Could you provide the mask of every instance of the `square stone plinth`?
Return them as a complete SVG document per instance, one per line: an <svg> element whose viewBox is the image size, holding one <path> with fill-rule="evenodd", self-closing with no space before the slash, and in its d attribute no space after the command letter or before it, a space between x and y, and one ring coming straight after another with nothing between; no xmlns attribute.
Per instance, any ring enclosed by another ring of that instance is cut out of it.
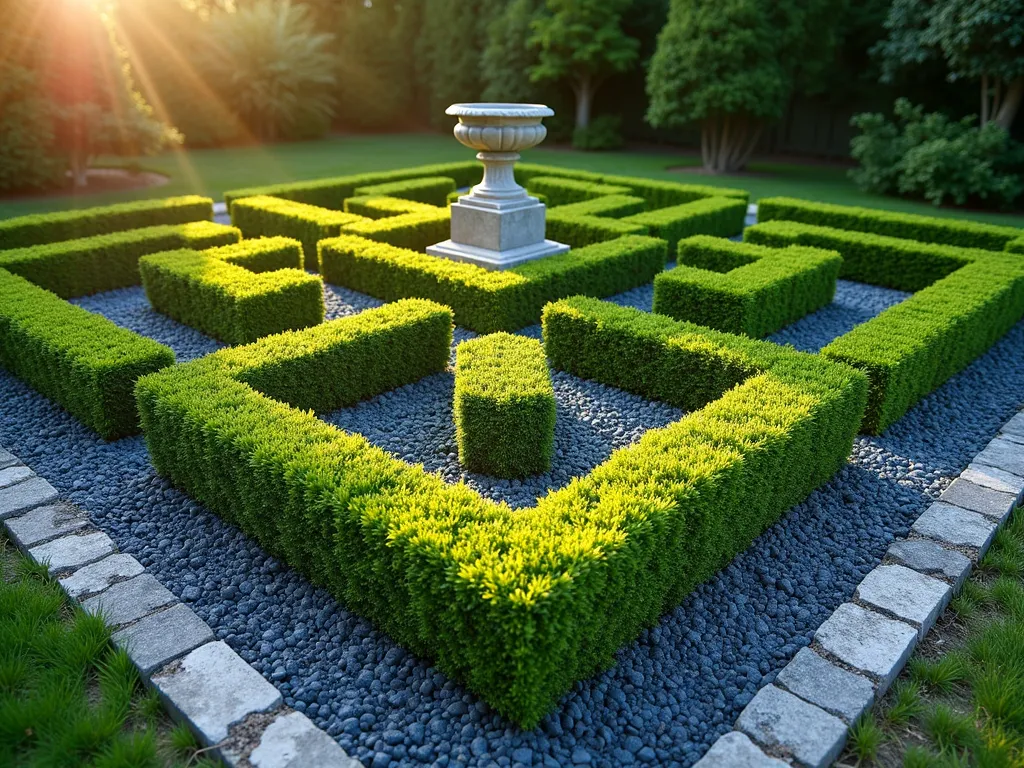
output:
<svg viewBox="0 0 1024 768"><path fill-rule="evenodd" d="M467 197L451 205L451 240L456 243L490 251L509 251L537 244L545 240L545 206L534 198L527 198L523 205L506 210L473 205Z"/></svg>
<svg viewBox="0 0 1024 768"><path fill-rule="evenodd" d="M549 240L543 240L531 246L508 251L488 250L456 242L451 239L426 248L426 252L430 255L476 265L489 270L498 270L507 269L529 261L565 253L569 250L569 246Z"/></svg>

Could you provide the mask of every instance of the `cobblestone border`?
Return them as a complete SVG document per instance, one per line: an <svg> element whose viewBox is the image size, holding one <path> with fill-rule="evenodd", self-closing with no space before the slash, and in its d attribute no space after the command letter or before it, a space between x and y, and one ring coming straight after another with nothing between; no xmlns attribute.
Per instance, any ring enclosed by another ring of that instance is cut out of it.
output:
<svg viewBox="0 0 1024 768"><path fill-rule="evenodd" d="M802 648L771 684L764 686L742 711L732 732L722 735L694 768L781 768L790 765L818 768L835 762L845 745L850 725L881 698L907 662L916 645L925 636L1024 496L1024 414L1023 410L1010 419L964 471L913 524L909 538L892 543L881 564L864 578L851 601L843 604L819 627L809 648Z"/></svg>
<svg viewBox="0 0 1024 768"><path fill-rule="evenodd" d="M135 558L119 552L110 537L93 527L81 509L60 500L55 489L9 452L0 447L0 520L15 545L36 563L45 563L70 598L91 614L100 613L113 629L112 641L127 652L147 684L153 687L175 718L186 723L195 733L203 746L211 749L230 767L245 768L364 768L303 714L286 707L278 690L224 643L216 640L211 628L144 569Z"/></svg>

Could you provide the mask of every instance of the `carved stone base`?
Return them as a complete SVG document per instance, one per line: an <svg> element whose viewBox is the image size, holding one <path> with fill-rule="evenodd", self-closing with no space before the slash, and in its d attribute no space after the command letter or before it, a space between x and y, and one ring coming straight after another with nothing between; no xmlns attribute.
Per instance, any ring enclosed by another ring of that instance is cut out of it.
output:
<svg viewBox="0 0 1024 768"><path fill-rule="evenodd" d="M569 246L546 239L524 247L501 251L477 247L449 240L427 247L426 252L431 255L469 263L491 270L501 270L510 268L531 260L557 255L569 251Z"/></svg>

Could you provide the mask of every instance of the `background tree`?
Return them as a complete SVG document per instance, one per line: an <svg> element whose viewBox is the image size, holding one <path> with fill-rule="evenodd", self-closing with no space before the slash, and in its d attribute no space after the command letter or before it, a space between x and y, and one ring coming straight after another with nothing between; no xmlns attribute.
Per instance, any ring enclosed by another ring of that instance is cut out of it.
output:
<svg viewBox="0 0 1024 768"><path fill-rule="evenodd" d="M835 54L837 26L845 6L844 0L672 0L668 20L660 35L648 74L648 120L654 127L677 129L694 122L700 124L703 165L709 172L724 173L742 169L751 156L765 127L780 118L793 94L800 92L812 93L822 89Z"/></svg>
<svg viewBox="0 0 1024 768"><path fill-rule="evenodd" d="M482 96L485 101L508 102L535 102L539 100L537 94L540 89L530 78L530 70L538 64L538 52L528 44L533 34L533 23L539 16L544 4L543 0L512 0L491 23L488 30L488 40L481 59L483 77L486 84Z"/></svg>
<svg viewBox="0 0 1024 768"><path fill-rule="evenodd" d="M536 82L568 82L576 96L575 123L577 129L586 129L590 122L594 95L609 76L626 71L636 64L640 42L624 34L621 15L629 6L629 0L546 0L544 12L533 22L533 34L528 43L539 50L538 63L530 69L531 79Z"/></svg>
<svg viewBox="0 0 1024 768"><path fill-rule="evenodd" d="M882 59L884 80L891 80L898 70L939 58L944 61L950 80L967 79L981 82L980 116L982 127L990 121L1009 130L1024 101L1024 0L895 0L884 24L889 36L876 46L875 53Z"/></svg>

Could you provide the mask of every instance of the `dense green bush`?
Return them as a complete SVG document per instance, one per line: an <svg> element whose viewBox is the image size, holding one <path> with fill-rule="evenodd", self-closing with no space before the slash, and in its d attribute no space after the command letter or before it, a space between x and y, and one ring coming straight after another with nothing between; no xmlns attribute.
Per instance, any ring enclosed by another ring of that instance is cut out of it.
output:
<svg viewBox="0 0 1024 768"><path fill-rule="evenodd" d="M535 339L504 333L495 333L461 343L456 349L454 404L453 408L460 463L470 471L505 478L521 478L549 470L553 454L556 413L554 390L541 343Z"/></svg>
<svg viewBox="0 0 1024 768"><path fill-rule="evenodd" d="M148 300L154 309L182 323L229 344L244 344L281 331L300 329L322 323L324 316L322 280L299 269L285 269L256 273L206 253L186 250L177 250L148 255L139 260L139 267Z"/></svg>
<svg viewBox="0 0 1024 768"><path fill-rule="evenodd" d="M1005 250L1009 252L1020 253L1024 253L1024 236L1006 243Z"/></svg>
<svg viewBox="0 0 1024 768"><path fill-rule="evenodd" d="M358 435L346 434L301 409L330 410L446 367L451 328L449 311L425 302L402 302L307 330L271 337L248 347L232 348L142 379L137 387L140 414L154 466L172 482L257 539L268 552L293 565L413 652L434 659L442 672L465 682L498 711L531 728L573 683L613 663L614 653L744 547L769 524L845 464L863 407L866 385L863 375L821 358L616 307L577 300L547 308L546 341L568 366L577 347L590 359L616 365L607 349L623 347L623 372L637 363L670 401L694 403L694 411L672 426L649 432L635 445L617 452L591 475L545 497L536 508L516 511L391 457Z"/></svg>
<svg viewBox="0 0 1024 768"><path fill-rule="evenodd" d="M642 212L647 209L647 203L643 198L626 195L608 195L576 203L565 205L561 205L554 209L549 210L549 216L552 212L558 217L577 216L592 216L614 218L618 218Z"/></svg>
<svg viewBox="0 0 1024 768"><path fill-rule="evenodd" d="M301 242L304 254L304 262L300 266L315 270L318 264L317 245L322 239L338 235L343 225L364 220L358 215L292 201L284 198L260 195L236 200L231 203L230 208L232 224L239 228L245 239L270 236L283 236L296 239Z"/></svg>
<svg viewBox="0 0 1024 768"><path fill-rule="evenodd" d="M837 205L785 197L763 198L758 201L758 222L779 219L903 238L925 242L933 242L956 246L1001 251L1009 241L1022 236L1024 229L957 219L932 217L867 208Z"/></svg>
<svg viewBox="0 0 1024 768"><path fill-rule="evenodd" d="M770 248L706 236L695 236L680 241L678 247L678 267L655 276L653 312L724 331L756 337L763 337L830 303L833 297L842 259L837 252L804 247Z"/></svg>
<svg viewBox="0 0 1024 768"><path fill-rule="evenodd" d="M205 254L231 264L237 265L255 273L267 272L282 269L303 269L303 248L299 241L284 237L265 237L255 239L245 240L239 243L205 250Z"/></svg>
<svg viewBox="0 0 1024 768"><path fill-rule="evenodd" d="M623 224L644 226L649 234L667 240L670 252L674 252L680 239L694 235L704 234L728 237L742 233L748 203L739 199L723 197L711 197L670 207L653 210L627 216L619 220Z"/></svg>
<svg viewBox="0 0 1024 768"><path fill-rule="evenodd" d="M174 354L168 347L120 327L103 317L73 305L20 277L0 268L0 365L61 406L105 439L114 439L137 432L137 415L132 393L136 380L143 375L174 364Z"/></svg>
<svg viewBox="0 0 1024 768"><path fill-rule="evenodd" d="M423 210L375 220L362 220L343 225L341 229L343 234L349 234L402 248L423 252L429 246L449 239L451 226L450 208L444 207L429 211Z"/></svg>
<svg viewBox="0 0 1024 768"><path fill-rule="evenodd" d="M938 206L948 201L961 206L969 201L983 201L1002 207L1009 207L1024 191L1024 147L1013 141L1006 129L992 122L979 128L973 116L955 122L942 113L925 114L922 106L913 106L907 99L898 99L894 108L896 123L890 122L883 114L865 113L854 116L852 124L862 132L851 141L851 155L861 166L849 175L862 190L882 194L896 194L925 199Z"/></svg>
<svg viewBox="0 0 1024 768"><path fill-rule="evenodd" d="M112 233L123 230L162 225L213 220L213 200L198 196L183 196L141 201L46 214L33 214L0 221L0 249L19 248Z"/></svg>
<svg viewBox="0 0 1024 768"><path fill-rule="evenodd" d="M616 115L601 115L591 120L587 127L575 127L572 136L572 145L574 149L586 151L604 151L620 149L625 143L621 128L621 118Z"/></svg>
<svg viewBox="0 0 1024 768"><path fill-rule="evenodd" d="M610 195L631 195L631 188L624 186L616 186L568 178L563 178L555 176L534 176L527 181L526 188L531 195L537 193L546 195L548 205L555 207L576 203Z"/></svg>
<svg viewBox="0 0 1024 768"><path fill-rule="evenodd" d="M618 219L594 215L576 215L562 213L563 209L573 206L563 206L549 210L546 217L546 237L557 242L568 244L573 248L581 248L613 240L626 235L647 234L648 228L640 223L628 223Z"/></svg>
<svg viewBox="0 0 1024 768"><path fill-rule="evenodd" d="M452 308L458 325L482 333L513 331L538 322L544 303L576 294L610 296L650 282L664 267L667 254L665 242L654 238L632 236L573 250L564 254L528 262L508 270L492 271L471 264L457 262L346 235L321 242L321 272L326 282L347 287L389 301L414 296L435 300Z"/></svg>
<svg viewBox="0 0 1024 768"><path fill-rule="evenodd" d="M356 188L354 192L354 196L381 196L397 198L419 202L441 207L446 206L448 194L456 191L456 182L451 177L437 176L427 177L383 183Z"/></svg>
<svg viewBox="0 0 1024 768"><path fill-rule="evenodd" d="M0 60L0 102L3 106L0 116L0 191L39 190L57 186L63 181L66 164L58 157L51 155L55 134L55 122L54 107L40 91L37 75L29 69ZM5 247L0 237L0 248Z"/></svg>
<svg viewBox="0 0 1024 768"><path fill-rule="evenodd" d="M374 195L348 197L344 202L344 212L355 214L369 219L380 219L408 213L436 213L438 206L428 204L400 198Z"/></svg>
<svg viewBox="0 0 1024 768"><path fill-rule="evenodd" d="M206 221L181 224L155 226L23 248L0 251L0 267L23 277L63 298L70 298L140 284L138 261L141 256L162 251L185 248L197 250L234 243L241 239L238 229Z"/></svg>

